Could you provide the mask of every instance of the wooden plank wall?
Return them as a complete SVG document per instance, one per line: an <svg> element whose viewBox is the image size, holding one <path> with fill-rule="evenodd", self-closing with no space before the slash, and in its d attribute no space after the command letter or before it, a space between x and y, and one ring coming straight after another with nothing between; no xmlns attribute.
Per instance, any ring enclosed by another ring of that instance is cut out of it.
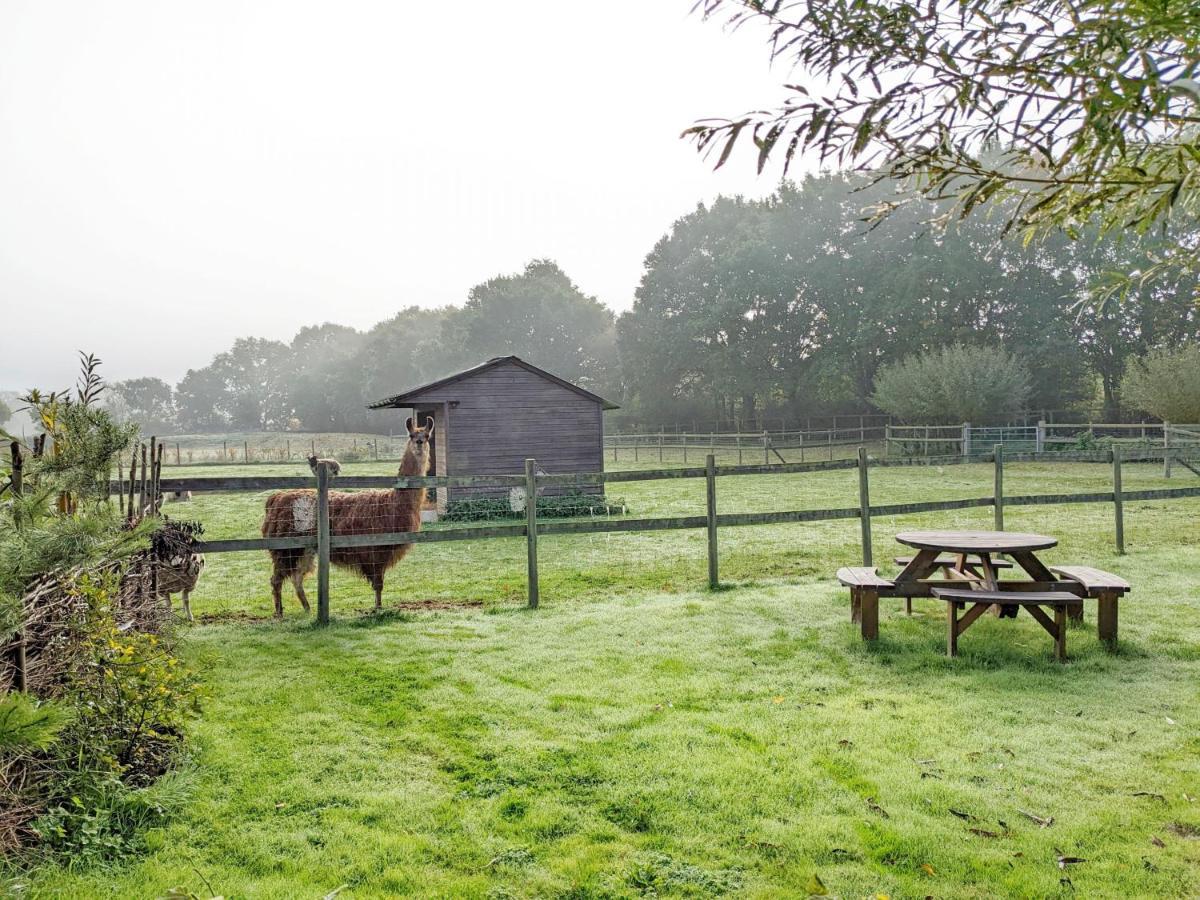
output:
<svg viewBox="0 0 1200 900"><path fill-rule="evenodd" d="M469 473L479 476L523 473L525 459L535 458L541 471L557 474L603 472L602 411L600 404L509 362L411 398L415 405L450 403L449 422L445 428L448 474ZM503 495L507 489L484 486L452 490L452 495ZM567 486L546 486L544 493L564 492Z"/></svg>

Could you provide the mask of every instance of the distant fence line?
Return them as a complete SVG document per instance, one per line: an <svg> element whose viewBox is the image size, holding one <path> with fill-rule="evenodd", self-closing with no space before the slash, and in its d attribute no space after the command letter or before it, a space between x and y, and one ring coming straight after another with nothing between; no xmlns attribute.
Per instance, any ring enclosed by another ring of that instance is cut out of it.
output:
<svg viewBox="0 0 1200 900"><path fill-rule="evenodd" d="M709 587L718 587L718 528L859 518L864 565L872 565L871 517L984 507L993 507L996 527L1003 530L1005 508L1014 506L1112 502L1114 509L1115 541L1118 552L1124 552L1123 502L1200 497L1200 486L1124 492L1121 483L1122 462L1155 461L1181 455L1178 448L1143 448L1047 453L1008 453L998 444L986 455L871 459L861 446L855 459L781 464L718 466L712 453L706 456L704 467L574 474L538 474L535 460L527 460L524 475L390 477L386 476L345 476L336 478L338 488L433 488L488 484L524 488L524 498L538 497L538 486L616 483L670 479L706 479L706 515L539 522L536 502L525 502L524 524L440 528L426 531L342 535L330 534L327 499L331 481L327 469L320 467L316 477L203 477L162 479L162 491L227 492L316 487L318 519L313 533L297 536L203 541L197 548L202 553L239 552L305 548L315 550L318 558L318 622L329 622L329 555L333 548L525 537L527 544L527 596L530 607L538 606L538 535L632 532L704 528L707 532ZM857 507L722 514L717 513L717 478L730 476L787 474L859 469L859 494ZM876 468L991 462L994 468L994 490L990 496L914 503L872 505L869 492L869 469ZM1111 465L1113 490L1071 494L1006 496L1003 489L1004 463L1067 461L1106 463Z"/></svg>
<svg viewBox="0 0 1200 900"><path fill-rule="evenodd" d="M1168 423L1052 423L1040 421L1033 425L979 426L967 422L951 425L868 425L863 421L857 425L811 431L614 433L604 436L605 455L613 461L643 459L665 461L666 453L681 454L686 465L690 452L700 457L707 453L736 454L739 464L759 454L766 464L775 460L786 463L783 451L798 453L800 462L813 458L833 459L834 449L869 444L882 444L884 456L905 456L986 455L998 443L1013 451L1038 453L1095 440L1144 445L1158 444L1165 448L1200 444L1200 425L1179 425Z"/></svg>
<svg viewBox="0 0 1200 900"><path fill-rule="evenodd" d="M302 462L309 456L332 456L343 461L395 461L401 458L407 437L386 435L354 437L336 447L328 447L328 440L320 442L315 438L298 435L284 438L273 446L257 446L248 440L221 440L219 448L214 441L211 446L194 446L189 442L168 437L159 439L165 450L164 465L171 467L220 465L275 464L283 462Z"/></svg>
<svg viewBox="0 0 1200 900"><path fill-rule="evenodd" d="M897 452L903 455L938 455L953 451L962 456L985 455L997 444L1016 450L1042 453L1064 445L1076 445L1102 440L1113 445L1132 447L1161 447L1165 476L1170 477L1172 463L1176 457L1172 449L1200 448L1200 425L1181 425L1170 423L1051 423L1040 421L1033 426L975 426L967 422L957 425L911 426L888 425L884 427L885 456Z"/></svg>

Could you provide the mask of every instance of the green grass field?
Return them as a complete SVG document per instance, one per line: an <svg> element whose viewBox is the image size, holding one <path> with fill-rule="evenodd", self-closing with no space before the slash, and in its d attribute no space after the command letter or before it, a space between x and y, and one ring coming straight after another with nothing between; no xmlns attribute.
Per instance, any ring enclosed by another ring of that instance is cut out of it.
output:
<svg viewBox="0 0 1200 900"><path fill-rule="evenodd" d="M1127 504L1125 557L1114 556L1111 505L1009 508L1006 527L1052 533L1062 541L1045 559L1093 564L1128 577L1136 590L1122 605L1120 653L1110 655L1095 640L1093 607L1069 636L1070 663L1053 663L1050 640L1032 619L982 619L962 638L958 660L944 658L944 610L920 600L911 619L884 600L879 642L862 645L832 572L859 557L857 521L722 529L720 592L706 592L703 532L559 536L541 539L542 609L525 610L523 540L419 545L390 577L383 616L369 615L370 591L347 573L334 575L332 627L316 630L289 597L284 623L251 620L270 613L265 555L212 555L193 608L210 621L187 632L187 653L205 667L210 696L194 734L190 800L140 859L109 870L42 869L19 881L24 897L155 897L175 888L240 897L408 896L459 897L803 896L819 886L840 897L1188 897L1200 894L1200 500ZM721 512L856 506L857 474L845 472L722 478L718 486ZM989 495L990 465L872 471L872 500L881 503ZM1110 473L1102 464L1012 464L1005 473L1009 495L1106 489ZM636 517L703 512L702 480L614 484ZM263 496L199 495L185 513L206 523L209 538L255 534ZM874 556L889 561L902 527L990 527L990 509L875 519ZM1166 482L1158 466L1126 467L1126 490L1194 483L1186 472Z"/></svg>

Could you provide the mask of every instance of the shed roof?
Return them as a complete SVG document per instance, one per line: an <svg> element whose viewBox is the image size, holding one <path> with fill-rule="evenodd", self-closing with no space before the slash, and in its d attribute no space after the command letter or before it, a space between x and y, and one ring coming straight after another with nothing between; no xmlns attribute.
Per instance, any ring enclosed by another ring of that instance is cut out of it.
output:
<svg viewBox="0 0 1200 900"><path fill-rule="evenodd" d="M513 364L555 384L600 404L604 410L618 409L619 406L583 388L529 363L514 355L492 358L485 362L426 384L415 387L393 396L367 404L367 409L400 408L407 407L420 400L422 395L432 390L469 379L483 372L504 364Z"/></svg>

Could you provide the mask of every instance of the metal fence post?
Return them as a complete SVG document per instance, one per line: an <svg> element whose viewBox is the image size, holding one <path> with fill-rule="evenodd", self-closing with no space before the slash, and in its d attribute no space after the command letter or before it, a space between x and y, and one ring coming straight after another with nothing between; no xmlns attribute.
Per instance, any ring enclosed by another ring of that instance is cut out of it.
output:
<svg viewBox="0 0 1200 900"><path fill-rule="evenodd" d="M329 482L329 467L327 463L318 464L316 475L317 479L317 539L318 561L318 589L317 622L320 626L329 624L330 609L329 586L330 560Z"/></svg>
<svg viewBox="0 0 1200 900"><path fill-rule="evenodd" d="M1117 553L1122 556L1125 552L1124 538L1121 458L1121 449L1115 445L1112 449L1113 482L1115 525L1115 532Z"/></svg>
<svg viewBox="0 0 1200 900"><path fill-rule="evenodd" d="M964 422L962 426L961 447L961 454L964 458L969 458L971 449L970 422Z"/></svg>
<svg viewBox="0 0 1200 900"><path fill-rule="evenodd" d="M1003 444L995 444L994 449L994 521L996 531L1004 531L1004 513L1003 506L1004 502L1003 483Z"/></svg>
<svg viewBox="0 0 1200 900"><path fill-rule="evenodd" d="M864 566L871 566L873 562L868 474L868 459L866 447L860 446L858 452L859 493L860 507L860 519L863 562Z"/></svg>
<svg viewBox="0 0 1200 900"><path fill-rule="evenodd" d="M1044 453L1046 433L1046 422L1043 420L1039 420L1036 425L1035 438L1035 453Z"/></svg>
<svg viewBox="0 0 1200 900"><path fill-rule="evenodd" d="M709 454L706 458L706 502L707 524L708 570L709 588L714 590L719 586L718 559L716 493L715 471L716 467L714 454Z"/></svg>
<svg viewBox="0 0 1200 900"><path fill-rule="evenodd" d="M529 609L537 609L539 602L536 500L537 502L536 460L528 457L525 461L525 502L527 542L527 596Z"/></svg>

